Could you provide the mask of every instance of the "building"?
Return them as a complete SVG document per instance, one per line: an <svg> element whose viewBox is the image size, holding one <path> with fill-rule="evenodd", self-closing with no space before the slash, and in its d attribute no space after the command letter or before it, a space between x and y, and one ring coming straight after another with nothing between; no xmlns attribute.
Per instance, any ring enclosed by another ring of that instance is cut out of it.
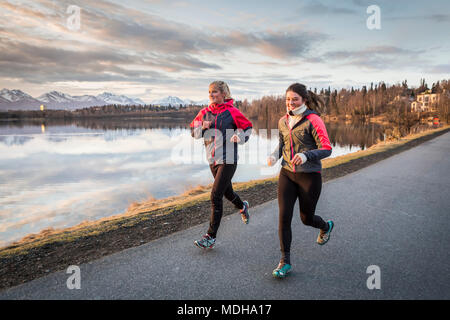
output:
<svg viewBox="0 0 450 320"><path fill-rule="evenodd" d="M389 103L392 103L399 102L403 101L409 103L410 103L414 101L414 98L408 95L404 96L405 95L398 95L393 99L393 101Z"/></svg>
<svg viewBox="0 0 450 320"><path fill-rule="evenodd" d="M418 94L415 101L411 102L411 111L416 112L421 112L436 111L437 107L438 102L439 104L441 94L439 93L431 93L431 90L427 90L423 92L419 94Z"/></svg>

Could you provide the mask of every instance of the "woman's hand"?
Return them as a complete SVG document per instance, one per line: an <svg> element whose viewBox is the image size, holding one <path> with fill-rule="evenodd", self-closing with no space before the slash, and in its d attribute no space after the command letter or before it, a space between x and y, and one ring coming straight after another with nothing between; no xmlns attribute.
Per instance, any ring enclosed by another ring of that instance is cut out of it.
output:
<svg viewBox="0 0 450 320"><path fill-rule="evenodd" d="M292 163L295 165L301 165L303 162L302 158L300 154L301 153L296 153L298 154L295 154L292 160Z"/></svg>
<svg viewBox="0 0 450 320"><path fill-rule="evenodd" d="M202 124L202 129L209 129L211 125L212 122L210 121L203 121Z"/></svg>
<svg viewBox="0 0 450 320"><path fill-rule="evenodd" d="M233 143L239 143L241 140L236 134L232 136L230 141Z"/></svg>
<svg viewBox="0 0 450 320"><path fill-rule="evenodd" d="M267 159L267 163L269 167L270 165L270 167L274 165L277 161L278 160L274 158L276 157L270 156Z"/></svg>

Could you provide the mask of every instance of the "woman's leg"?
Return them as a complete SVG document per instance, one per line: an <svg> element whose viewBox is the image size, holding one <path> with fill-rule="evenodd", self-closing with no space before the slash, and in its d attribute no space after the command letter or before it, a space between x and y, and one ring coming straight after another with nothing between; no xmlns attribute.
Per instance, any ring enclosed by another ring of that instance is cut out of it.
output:
<svg viewBox="0 0 450 320"><path fill-rule="evenodd" d="M279 219L279 235L282 258L280 262L289 263L290 265L290 249L292 238L291 224L294 206L298 196L298 187L289 177L289 173L286 169L282 168L279 175L278 188Z"/></svg>
<svg viewBox="0 0 450 320"><path fill-rule="evenodd" d="M243 203L240 197L234 191L231 182L228 187L225 191L224 194L225 198L234 204L236 208L241 209L243 208ZM219 167L211 165L210 164L210 168L212 173L214 177L216 176L217 168ZM234 173L237 168L237 164L226 164L226 166L234 166L234 170L233 174L234 176ZM230 169L233 170L233 168Z"/></svg>
<svg viewBox="0 0 450 320"><path fill-rule="evenodd" d="M235 207L239 209L243 209L244 205L242 200L241 199L238 194L235 193L232 186L232 183L230 183L224 193L225 198L231 202L232 202ZM228 164L225 166L234 166L234 171L236 170L237 166L237 164Z"/></svg>
<svg viewBox="0 0 450 320"><path fill-rule="evenodd" d="M315 172L313 173L296 173L296 181L298 185L300 208L300 216L303 224L326 231L328 228L328 224L319 216L315 215L315 211L317 203L319 199L322 187L322 179L320 173Z"/></svg>
<svg viewBox="0 0 450 320"><path fill-rule="evenodd" d="M211 194L211 201L212 207L211 212L210 225L207 233L212 237L215 238L219 227L223 212L223 197L225 192L231 184L231 180L233 176L236 169L236 165L230 165L220 164L215 166L211 166L211 170L215 178L212 189Z"/></svg>

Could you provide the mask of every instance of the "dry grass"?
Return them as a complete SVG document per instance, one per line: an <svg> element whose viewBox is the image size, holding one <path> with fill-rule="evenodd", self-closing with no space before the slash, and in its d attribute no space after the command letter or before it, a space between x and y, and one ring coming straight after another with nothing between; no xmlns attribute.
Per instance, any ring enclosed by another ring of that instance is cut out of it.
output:
<svg viewBox="0 0 450 320"><path fill-rule="evenodd" d="M440 128L419 133L406 136L398 140L393 140L384 142L380 142L376 144L365 150L361 150L348 154L334 158L330 158L322 160L323 168L329 168L337 166L341 164L377 153L384 152L389 150L394 149L407 143L413 140L432 134L449 129L450 125L447 125Z"/></svg>

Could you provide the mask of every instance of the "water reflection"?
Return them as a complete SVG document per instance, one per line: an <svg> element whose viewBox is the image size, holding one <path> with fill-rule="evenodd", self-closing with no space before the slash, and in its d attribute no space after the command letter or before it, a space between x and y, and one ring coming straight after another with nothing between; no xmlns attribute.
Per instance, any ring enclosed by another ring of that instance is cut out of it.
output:
<svg viewBox="0 0 450 320"><path fill-rule="evenodd" d="M124 212L132 202L153 198L162 198L181 193L194 186L212 183L213 179L209 170L201 141L192 139L188 127L190 119L164 120L159 119L109 120L91 119L79 121L61 120L17 122L1 122L0 127L0 247L31 233L36 233L48 227L61 228L75 225L85 220L93 220ZM240 162L233 181L246 181L276 175L279 168L267 168L265 164L267 154L275 147L278 138L261 135L263 127L256 124L253 136L246 145L239 147ZM383 128L379 126L346 125L329 123L327 127L333 146L333 157L365 148L383 138ZM176 146L189 146L198 151L195 155L198 161L191 163L180 163L173 160L172 153ZM261 150L260 142L270 142L266 150ZM257 155L257 159L249 160L252 155Z"/></svg>

